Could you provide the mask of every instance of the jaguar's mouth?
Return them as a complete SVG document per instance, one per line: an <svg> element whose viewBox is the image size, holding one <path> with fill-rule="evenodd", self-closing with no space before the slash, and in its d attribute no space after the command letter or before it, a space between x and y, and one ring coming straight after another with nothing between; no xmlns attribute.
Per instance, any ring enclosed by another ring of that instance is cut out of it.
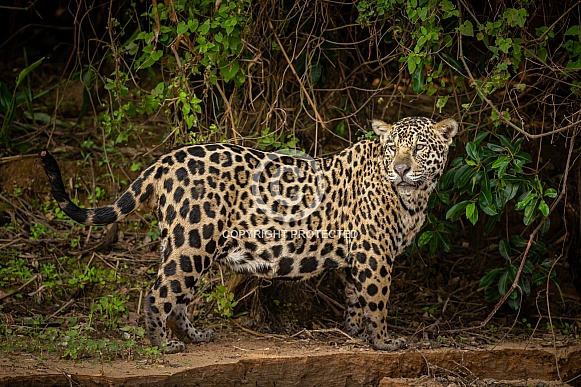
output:
<svg viewBox="0 0 581 387"><path fill-rule="evenodd" d="M418 185L408 181L402 180L401 181L395 184L397 190L400 194L409 195L416 191L418 187Z"/></svg>

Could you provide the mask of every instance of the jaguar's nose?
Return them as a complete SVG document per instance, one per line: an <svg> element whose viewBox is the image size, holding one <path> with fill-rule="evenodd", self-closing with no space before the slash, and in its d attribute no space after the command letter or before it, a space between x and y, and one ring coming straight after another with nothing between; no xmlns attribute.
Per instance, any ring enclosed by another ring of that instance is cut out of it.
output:
<svg viewBox="0 0 581 387"><path fill-rule="evenodd" d="M404 177L410 169L410 167L406 164L397 164L394 166L394 170L399 176Z"/></svg>

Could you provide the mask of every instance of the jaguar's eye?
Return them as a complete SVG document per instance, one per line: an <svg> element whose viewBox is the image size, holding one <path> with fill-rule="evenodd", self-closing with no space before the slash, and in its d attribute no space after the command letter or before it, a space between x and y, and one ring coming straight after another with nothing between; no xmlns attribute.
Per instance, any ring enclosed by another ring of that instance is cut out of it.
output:
<svg viewBox="0 0 581 387"><path fill-rule="evenodd" d="M393 153L396 153L397 148L395 144L391 143L390 143L386 145L389 151Z"/></svg>
<svg viewBox="0 0 581 387"><path fill-rule="evenodd" d="M426 145L422 144L417 144L415 148L416 153L422 151L424 148L425 150Z"/></svg>

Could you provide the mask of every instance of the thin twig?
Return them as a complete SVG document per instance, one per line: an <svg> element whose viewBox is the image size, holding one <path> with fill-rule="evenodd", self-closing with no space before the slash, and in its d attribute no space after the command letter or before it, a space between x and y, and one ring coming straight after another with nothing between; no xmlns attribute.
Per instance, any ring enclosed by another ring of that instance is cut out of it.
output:
<svg viewBox="0 0 581 387"><path fill-rule="evenodd" d="M18 155L12 156L0 157L0 164L8 163L11 162L15 161L19 161L26 158L34 158L39 156L36 154L27 154L25 155Z"/></svg>
<svg viewBox="0 0 581 387"><path fill-rule="evenodd" d="M63 305L56 311L46 318L46 321L50 321L51 319L55 317L62 311L67 308L77 300L74 298L73 298Z"/></svg>
<svg viewBox="0 0 581 387"><path fill-rule="evenodd" d="M294 74L305 97L313 109L315 115L321 126L325 129L327 129L325 122L319 112L314 102L311 98L309 94L296 71L293 64L285 50L273 26L271 20L268 21L269 27L272 31L276 41L287 62L292 73Z"/></svg>
<svg viewBox="0 0 581 387"><path fill-rule="evenodd" d="M460 41L458 45L459 47L459 57L463 64L467 74L472 83L472 85L481 99L485 101L488 106L508 125L523 135L530 139L536 139L544 137L565 131L576 127L580 125L581 121L578 120L566 126L543 133L539 134L533 134L529 133L506 118L503 114L490 99L486 97L484 93L479 87L465 60L462 48L462 42ZM521 122L522 126L525 127L524 122Z"/></svg>
<svg viewBox="0 0 581 387"><path fill-rule="evenodd" d="M236 127L236 122L234 118L233 111L230 103L224 92L220 86L217 81L215 86L222 97L227 111L230 119L232 128L232 132L234 133L234 139L233 139L235 144L238 144L238 138L239 138L243 137L237 132Z"/></svg>
<svg viewBox="0 0 581 387"><path fill-rule="evenodd" d="M2 301L4 299L14 295L18 293L24 288L36 280L37 278L41 278L41 275L39 274L35 274L35 275L17 289L11 292L0 296L0 301Z"/></svg>

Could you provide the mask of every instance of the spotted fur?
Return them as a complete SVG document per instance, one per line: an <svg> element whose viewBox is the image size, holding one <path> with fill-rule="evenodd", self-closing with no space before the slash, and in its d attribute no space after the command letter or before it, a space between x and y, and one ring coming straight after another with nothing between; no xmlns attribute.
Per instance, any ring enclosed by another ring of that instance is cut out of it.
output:
<svg viewBox="0 0 581 387"><path fill-rule="evenodd" d="M157 158L111 205L93 209L83 209L73 204L65 190L57 163L46 150L40 153L55 198L64 212L77 222L88 225L106 225L124 218L152 195L157 198L158 217L161 234L161 261L157 278L145 301L145 317L151 342L169 352L184 351L186 342L206 341L212 338L212 332L195 328L185 315L193 291L213 263L217 262L235 272L269 278L306 279L329 269L344 268L347 276L347 303L346 322L348 333L357 334L366 331L375 348L392 350L401 347L403 341L391 339L387 327L388 303L394 259L411 242L424 221L428 198L445 166L448 148L457 130L457 122L449 118L438 123L423 117L410 117L390 125L376 119L371 124L379 139L361 141L336 155L315 160L287 155L275 155L235 145L217 144L185 146ZM179 340L170 340L169 328Z"/></svg>

